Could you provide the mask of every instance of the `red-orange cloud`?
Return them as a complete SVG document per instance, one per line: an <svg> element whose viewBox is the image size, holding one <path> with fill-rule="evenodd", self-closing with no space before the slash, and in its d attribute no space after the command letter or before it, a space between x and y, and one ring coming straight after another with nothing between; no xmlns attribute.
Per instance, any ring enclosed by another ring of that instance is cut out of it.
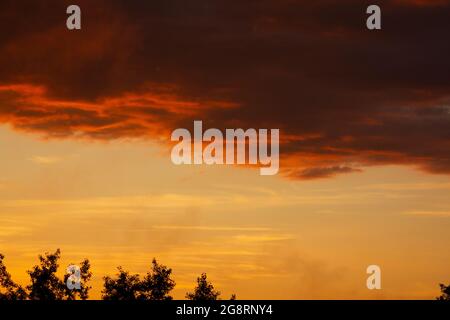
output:
<svg viewBox="0 0 450 320"><path fill-rule="evenodd" d="M386 1L382 3L382 31L370 32L365 27L367 2L354 0L342 1L298 1L272 0L235 2L222 0L178 1L78 1L83 13L82 31L71 32L65 28L65 10L69 1L18 1L5 0L0 11L0 28L11 31L0 34L0 121L21 130L32 131L48 137L81 137L89 139L115 139L125 137L141 137L167 141L171 131L179 127L191 128L193 120L203 120L205 127L230 128L281 128L281 171L291 178L309 179L361 171L365 166L392 164L412 165L432 173L450 173L450 69L448 31L450 27L450 5L448 1Z"/></svg>

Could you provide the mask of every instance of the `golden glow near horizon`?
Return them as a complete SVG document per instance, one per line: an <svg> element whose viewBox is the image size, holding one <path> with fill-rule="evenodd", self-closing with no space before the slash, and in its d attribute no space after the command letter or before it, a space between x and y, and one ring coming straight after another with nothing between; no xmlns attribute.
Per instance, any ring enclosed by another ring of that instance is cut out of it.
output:
<svg viewBox="0 0 450 320"><path fill-rule="evenodd" d="M2 175L0 181L0 252L6 255L5 262L14 279L23 284L28 282L27 270L36 263L38 254L58 248L62 250L62 266L89 257L94 273L91 298L100 298L103 276L113 274L119 265L134 273L146 273L153 257L172 268L177 285L174 291L175 298L184 298L184 294L194 286L196 277L205 271L226 299L233 292L241 299L311 299L410 298L433 299L438 293L438 283L447 281L450 258L447 247L450 240L450 180L448 176L426 174L409 167L391 166L367 168L362 172L327 179L304 181L292 181L279 176L260 176L256 169L218 166L174 166L158 145L139 140L118 140L105 143L67 140L42 140L33 135L19 133L3 125L0 129L0 139ZM366 287L366 266L377 263L382 269L382 290L369 291Z"/></svg>

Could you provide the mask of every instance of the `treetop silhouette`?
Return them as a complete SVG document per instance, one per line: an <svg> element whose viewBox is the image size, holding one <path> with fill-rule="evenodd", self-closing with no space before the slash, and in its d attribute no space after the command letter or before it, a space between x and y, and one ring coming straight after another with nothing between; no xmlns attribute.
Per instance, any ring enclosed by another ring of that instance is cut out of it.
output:
<svg viewBox="0 0 450 320"><path fill-rule="evenodd" d="M139 274L131 274L123 269L122 267L118 267L118 272L115 278L112 278L108 276L104 277L104 288L102 292L102 298L105 300L173 300L169 293L175 286L175 281L171 279L172 269L157 263L156 259L152 259L152 270L141 280Z"/></svg>
<svg viewBox="0 0 450 320"><path fill-rule="evenodd" d="M186 293L186 298L190 300L199 301L209 301L220 300L220 291L215 290L213 284L207 280L207 276L206 273L202 273L200 277L197 278L197 285L192 293ZM236 300L236 295L233 293L230 300Z"/></svg>
<svg viewBox="0 0 450 320"><path fill-rule="evenodd" d="M91 288L87 284L91 278L90 265L89 260L86 259L80 263L80 277L82 281L80 284L80 289L69 290L66 284L67 280L70 275L66 274L63 279L59 279L56 274L59 268L60 250L58 249L53 253L47 253L38 256L40 262L27 272L29 274L31 282L25 289L13 282L10 275L7 271L3 262L4 256L0 254L0 288L4 288L4 293L0 292L0 299L5 300L74 300L78 297L83 300L88 299L88 293Z"/></svg>
<svg viewBox="0 0 450 320"><path fill-rule="evenodd" d="M31 281L25 288L14 282L4 263L4 255L0 253L0 300L74 300L78 299L85 300L89 298L89 292L91 288L88 284L92 276L90 261L86 259L79 264L79 271L80 287L76 289L69 289L68 281L71 274L66 273L62 280L57 275L61 253L58 248L54 253L47 253L38 256L39 263L27 271ZM107 276L103 277L104 281L102 293L102 299L107 300L172 300L170 293L175 288L175 282L172 278L172 269L159 263L153 258L151 269L141 280L139 274L132 274L119 266L117 274L113 277ZM216 290L213 285L208 279L206 273L202 273L197 279L197 284L193 291L186 293L186 299L197 301L209 301L220 300L220 291ZM441 293L436 299L444 301L450 301L450 285L439 284ZM235 300L237 295L233 294L230 299Z"/></svg>
<svg viewBox="0 0 450 320"><path fill-rule="evenodd" d="M197 278L197 285L192 293L188 293L186 294L186 298L190 300L205 301L218 300L219 297L221 293L220 292L215 290L214 287L211 282L208 281L206 273L202 273L200 277Z"/></svg>
<svg viewBox="0 0 450 320"><path fill-rule="evenodd" d="M439 284L441 292L441 295L435 299L445 301L450 301L450 285L446 286L443 284Z"/></svg>
<svg viewBox="0 0 450 320"><path fill-rule="evenodd" d="M7 271L3 261L4 255L0 254L0 296L0 300L22 300L26 299L27 295L26 291L20 286L11 279L11 275ZM5 290L1 290L2 288Z"/></svg>

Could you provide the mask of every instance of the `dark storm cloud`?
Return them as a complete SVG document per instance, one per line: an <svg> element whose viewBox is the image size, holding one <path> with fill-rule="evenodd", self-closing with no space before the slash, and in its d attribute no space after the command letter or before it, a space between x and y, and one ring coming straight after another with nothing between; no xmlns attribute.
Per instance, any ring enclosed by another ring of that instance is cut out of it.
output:
<svg viewBox="0 0 450 320"><path fill-rule="evenodd" d="M381 1L383 30L370 32L365 27L367 1L295 1L291 0L233 1L218 0L178 1L78 1L83 14L82 31L70 32L65 29L65 8L71 3L63 1L4 1L0 4L0 52L0 84L0 118L18 128L59 136L83 134L94 139L111 139L130 136L160 137L178 126L191 127L194 119L203 120L208 127L281 128L281 164L289 176L299 178L325 177L359 170L363 166L383 164L409 164L436 173L450 173L450 62L449 58L450 3L446 1ZM38 87L44 88L43 92L33 92Z"/></svg>

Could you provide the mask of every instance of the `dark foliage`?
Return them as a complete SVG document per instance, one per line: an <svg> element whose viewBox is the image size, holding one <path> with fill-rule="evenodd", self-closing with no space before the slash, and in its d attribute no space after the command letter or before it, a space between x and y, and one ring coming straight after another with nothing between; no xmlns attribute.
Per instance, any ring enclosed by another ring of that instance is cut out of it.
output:
<svg viewBox="0 0 450 320"><path fill-rule="evenodd" d="M197 285L193 292L191 293L187 293L186 296L187 299L192 300L203 301L218 300L220 295L220 292L215 290L214 287L211 282L208 281L206 273L202 273L200 277L197 278Z"/></svg>
<svg viewBox="0 0 450 320"><path fill-rule="evenodd" d="M450 285L446 286L444 284L440 284L441 295L435 299L445 301L450 301Z"/></svg>
<svg viewBox="0 0 450 320"><path fill-rule="evenodd" d="M102 292L102 298L105 300L171 300L172 298L169 294L171 290L175 287L175 283L171 278L172 270L163 265L158 264L154 258L152 264L152 270L146 274L143 280L141 280L138 274L131 274L123 269L122 267L118 267L118 272L115 278L112 278L108 276L104 277L104 288Z"/></svg>
<svg viewBox="0 0 450 320"><path fill-rule="evenodd" d="M0 253L0 300L23 300L27 298L27 294L23 288L12 281L10 274L7 272L6 267L3 262L4 256Z"/></svg>
<svg viewBox="0 0 450 320"><path fill-rule="evenodd" d="M87 299L90 288L87 284L93 274L90 271L90 262L86 259L81 264L80 270L81 288L79 289L69 290L66 284L69 275L65 274L64 279L59 279L56 274L59 268L60 250L58 249L53 253L46 253L43 255L39 255L39 264L34 266L28 273L30 277L31 283L25 289L13 282L3 263L4 256L0 254L0 300L74 300L78 297L83 300Z"/></svg>

